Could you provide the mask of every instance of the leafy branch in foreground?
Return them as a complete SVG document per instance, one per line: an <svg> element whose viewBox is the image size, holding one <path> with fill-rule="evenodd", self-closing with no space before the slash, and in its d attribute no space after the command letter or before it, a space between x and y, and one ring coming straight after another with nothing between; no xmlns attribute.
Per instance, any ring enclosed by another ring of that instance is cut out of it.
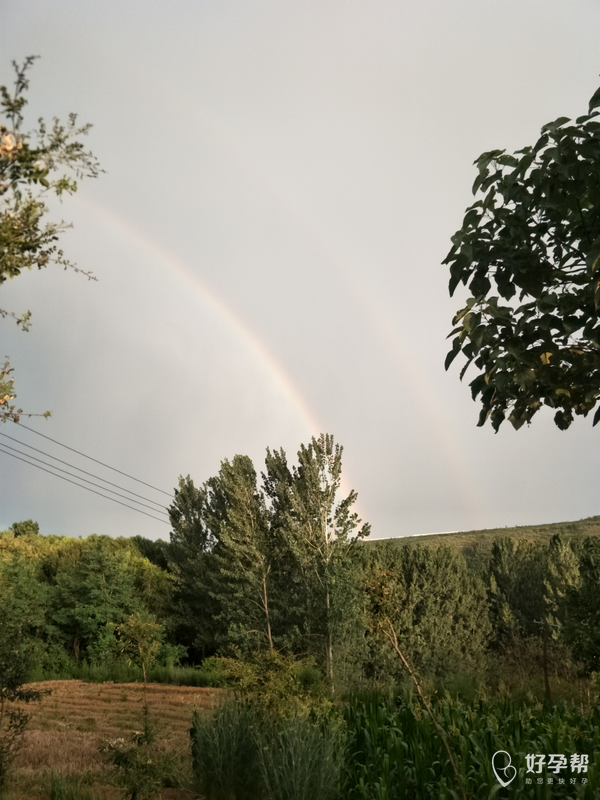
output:
<svg viewBox="0 0 600 800"><path fill-rule="evenodd" d="M516 429L529 422L543 404L555 409L554 423L564 431L577 415L587 416L600 399L600 123L600 88L590 100L588 113L574 120L563 116L543 126L538 142L511 155L500 149L484 153L475 162L478 172L472 192L481 196L466 212L462 227L452 238L453 246L443 263L450 267L449 291L452 296L460 283L468 287L471 296L453 318L452 347L446 358L446 370L461 351L467 360L460 379L472 362L481 371L470 384L473 399L481 402L479 426L489 418L496 431L507 416ZM593 425L600 421L600 407L595 413Z"/></svg>
<svg viewBox="0 0 600 800"><path fill-rule="evenodd" d="M21 65L13 62L16 77L12 94L4 85L0 86L0 104L3 118L0 122L0 284L19 275L23 269L44 268L51 262L84 274L89 279L97 280L92 274L81 269L67 259L57 245L60 234L71 225L64 222L48 222L44 220L49 209L46 203L47 197L76 193L78 180L87 177L97 177L101 170L95 156L86 150L79 138L88 133L91 125L78 126L76 114L70 114L66 125L55 118L49 128L43 119L39 119L37 128L30 132L23 132L23 110L27 103L26 93L29 86L28 71L37 57L29 55ZM0 376L0 398L6 398L0 405L0 421L18 421L21 411L8 404L7 395L14 399L14 391L6 392L3 381L10 367L7 361ZM11 316L24 331L29 329L30 311L20 314L0 308L0 317Z"/></svg>

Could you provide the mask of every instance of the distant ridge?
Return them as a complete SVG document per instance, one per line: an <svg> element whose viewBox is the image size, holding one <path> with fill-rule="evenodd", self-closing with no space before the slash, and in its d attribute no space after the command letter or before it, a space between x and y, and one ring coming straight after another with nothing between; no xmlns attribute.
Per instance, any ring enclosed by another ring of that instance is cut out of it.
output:
<svg viewBox="0 0 600 800"><path fill-rule="evenodd" d="M486 551L491 549L494 539L506 537L533 542L548 542L553 535L559 533L566 537L579 536L577 537L600 536L600 516L594 516L573 522L562 522L469 531L442 532L427 534L417 534L410 536L379 539L369 539L364 543L389 542L399 546L422 544L433 547L443 545L462 552L466 555L472 553L475 548Z"/></svg>

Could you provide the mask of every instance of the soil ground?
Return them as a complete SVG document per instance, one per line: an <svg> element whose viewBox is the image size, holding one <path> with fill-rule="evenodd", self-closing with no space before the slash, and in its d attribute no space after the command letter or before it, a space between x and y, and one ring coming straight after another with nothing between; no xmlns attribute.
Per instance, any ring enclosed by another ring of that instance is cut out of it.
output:
<svg viewBox="0 0 600 800"><path fill-rule="evenodd" d="M52 691L41 702L25 707L32 716L26 731L23 744L14 763L8 798L12 800L48 800L51 772L80 780L88 788L107 800L122 797L111 773L111 769L100 752L99 745L105 739L122 737L127 741L135 730L140 730L143 693L142 684L87 683L72 681L50 681L34 684L32 688ZM208 710L217 704L222 690L218 689L148 684L147 695L152 719L156 726L162 750L177 753L180 760L183 785L189 785L191 776L191 758L189 744L189 732L193 710ZM184 789L164 789L162 798L191 798L194 794Z"/></svg>

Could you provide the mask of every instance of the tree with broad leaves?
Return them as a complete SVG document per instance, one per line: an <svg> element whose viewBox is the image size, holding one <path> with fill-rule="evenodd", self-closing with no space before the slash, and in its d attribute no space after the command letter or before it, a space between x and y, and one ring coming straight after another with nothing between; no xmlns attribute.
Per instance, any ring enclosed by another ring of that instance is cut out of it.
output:
<svg viewBox="0 0 600 800"><path fill-rule="evenodd" d="M70 114L67 125L62 124L55 118L49 129L41 118L36 129L30 132L23 132L23 109L27 103L26 94L29 84L27 72L37 57L29 56L22 65L13 62L16 78L12 94L4 85L0 86L0 105L3 119L0 119L0 284L19 275L23 269L42 268L53 262L77 272L84 272L66 259L57 245L60 235L69 226L64 222L44 222L48 208L44 199L53 195L61 198L65 193L72 194L78 189L75 178L96 177L101 171L96 157L86 150L78 138L88 132L90 125L78 126L75 114ZM12 420L17 422L22 411L12 403L16 396L13 387L12 371L8 358L0 368L0 421ZM28 330L31 315L29 311L20 315L0 307L0 317L12 317L23 330ZM95 279L91 273L83 273L90 279Z"/></svg>
<svg viewBox="0 0 600 800"><path fill-rule="evenodd" d="M561 430L568 428L576 414L585 416L596 407L600 396L600 119L600 88L590 99L588 113L573 121L563 116L543 126L538 142L511 155L500 149L484 153L475 162L479 171L472 190L479 199L467 209L462 228L452 237L453 246L443 263L450 266L450 295L463 283L471 295L453 318L452 347L446 359L446 370L461 351L467 360L460 379L472 362L480 371L470 384L473 399L481 402L479 426L489 418L496 432L506 416L517 430L544 405L555 409L554 421ZM600 421L600 406L594 414L593 425Z"/></svg>
<svg viewBox="0 0 600 800"><path fill-rule="evenodd" d="M47 692L34 689L27 684L40 653L39 636L45 624L44 613L46 594L45 588L39 582L35 566L30 560L15 555L0 562L0 678L0 795L5 790L10 767L23 741L23 737L30 715L13 703L28 703L40 700Z"/></svg>

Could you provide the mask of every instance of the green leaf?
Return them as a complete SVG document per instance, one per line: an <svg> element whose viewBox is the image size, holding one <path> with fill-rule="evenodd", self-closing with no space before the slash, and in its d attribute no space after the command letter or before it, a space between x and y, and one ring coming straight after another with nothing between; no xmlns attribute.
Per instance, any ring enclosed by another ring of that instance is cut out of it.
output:
<svg viewBox="0 0 600 800"><path fill-rule="evenodd" d="M586 264L591 275L593 275L600 267L600 236L593 241L586 255Z"/></svg>
<svg viewBox="0 0 600 800"><path fill-rule="evenodd" d="M595 92L589 102L589 113L591 114L592 110L600 106L600 86Z"/></svg>
<svg viewBox="0 0 600 800"><path fill-rule="evenodd" d="M570 121L570 118L566 117L560 117L552 122L548 123L541 128L542 132L548 131L549 132L555 132L559 128L566 123Z"/></svg>

